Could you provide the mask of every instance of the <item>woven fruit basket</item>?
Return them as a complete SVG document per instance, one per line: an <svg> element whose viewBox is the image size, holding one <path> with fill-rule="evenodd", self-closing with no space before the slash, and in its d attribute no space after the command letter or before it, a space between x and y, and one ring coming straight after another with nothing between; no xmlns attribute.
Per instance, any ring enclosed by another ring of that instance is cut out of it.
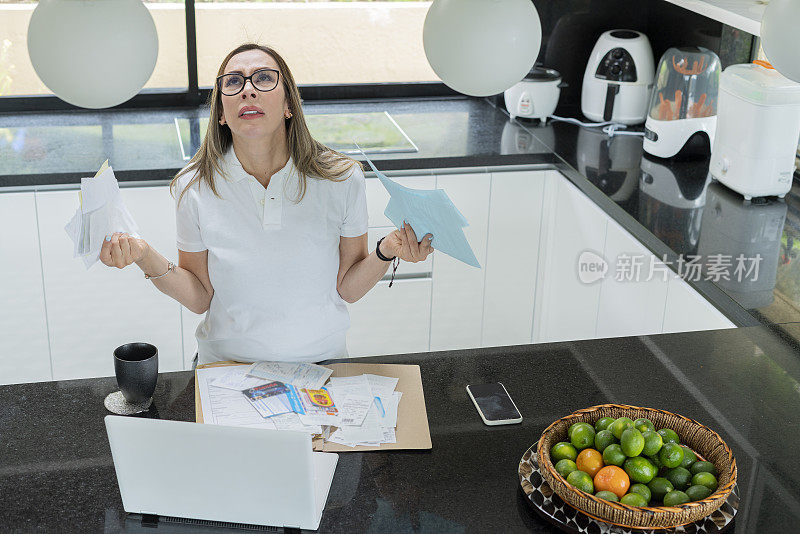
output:
<svg viewBox="0 0 800 534"><path fill-rule="evenodd" d="M551 487L564 501L595 519L623 527L641 529L667 528L691 523L709 515L722 506L735 486L737 478L737 466L731 450L717 433L696 421L667 411L626 405L606 404L580 410L558 420L545 429L538 443L537 455L542 475ZM680 438L680 442L714 465L718 473L718 489L705 499L672 507L636 507L617 502L607 501L573 487L556 471L550 456L550 447L561 441L567 441L567 431L572 424L578 422L594 423L603 417L619 418L624 416L632 419L647 418L658 428L670 428L676 431Z"/></svg>

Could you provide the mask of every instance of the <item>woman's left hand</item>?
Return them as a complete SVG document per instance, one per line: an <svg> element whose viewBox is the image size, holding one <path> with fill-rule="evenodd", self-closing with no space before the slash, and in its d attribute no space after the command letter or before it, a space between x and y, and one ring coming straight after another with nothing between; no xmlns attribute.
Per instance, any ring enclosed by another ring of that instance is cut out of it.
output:
<svg viewBox="0 0 800 534"><path fill-rule="evenodd" d="M431 244L433 236L430 233L425 235L421 241L417 241L417 238L410 224L406 221L401 229L395 230L386 236L381 243L381 253L388 257L396 256L403 261L415 263L425 260L430 253L434 250Z"/></svg>

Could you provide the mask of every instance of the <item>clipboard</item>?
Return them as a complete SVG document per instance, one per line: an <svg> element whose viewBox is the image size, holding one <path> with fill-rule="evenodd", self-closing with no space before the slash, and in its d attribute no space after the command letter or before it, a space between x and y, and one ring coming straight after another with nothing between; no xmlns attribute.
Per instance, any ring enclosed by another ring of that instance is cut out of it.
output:
<svg viewBox="0 0 800 534"><path fill-rule="evenodd" d="M370 374L399 378L395 390L403 393L398 409L396 432L396 443L388 443L377 446L360 446L352 447L330 442L325 442L321 436L314 437L312 441L314 451L322 452L357 452L386 450L431 449L432 446L420 370L419 365L377 364L349 362L323 366L333 371L331 376L336 377L356 376L363 374ZM199 390L195 376L195 402L196 422L203 423L203 416ZM196 368L214 367L251 364L232 361L225 361L201 365Z"/></svg>

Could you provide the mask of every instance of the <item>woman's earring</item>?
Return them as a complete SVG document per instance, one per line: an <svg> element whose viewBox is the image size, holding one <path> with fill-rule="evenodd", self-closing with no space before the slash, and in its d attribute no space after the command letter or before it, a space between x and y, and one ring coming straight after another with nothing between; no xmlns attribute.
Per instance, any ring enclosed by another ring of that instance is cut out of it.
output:
<svg viewBox="0 0 800 534"><path fill-rule="evenodd" d="M288 111L285 116L287 119L292 117L292 115L291 111Z"/></svg>

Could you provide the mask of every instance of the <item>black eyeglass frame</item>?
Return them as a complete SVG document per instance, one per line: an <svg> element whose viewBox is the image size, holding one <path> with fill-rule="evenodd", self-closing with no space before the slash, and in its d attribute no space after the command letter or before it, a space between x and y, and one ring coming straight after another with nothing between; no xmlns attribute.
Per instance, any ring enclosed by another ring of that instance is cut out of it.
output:
<svg viewBox="0 0 800 534"><path fill-rule="evenodd" d="M243 91L248 79L250 81L253 88L261 92L268 92L274 90L280 82L280 71L270 68L263 68L255 71L250 76L245 76L239 73L227 73L217 77L217 85L220 92L221 93L226 96L234 96ZM264 71L270 71L276 73L277 77L275 85L272 89L266 90L259 89L252 80L253 76ZM237 92L230 94L225 93L222 88L222 79L227 76L238 76L244 79L243 80L241 87Z"/></svg>

